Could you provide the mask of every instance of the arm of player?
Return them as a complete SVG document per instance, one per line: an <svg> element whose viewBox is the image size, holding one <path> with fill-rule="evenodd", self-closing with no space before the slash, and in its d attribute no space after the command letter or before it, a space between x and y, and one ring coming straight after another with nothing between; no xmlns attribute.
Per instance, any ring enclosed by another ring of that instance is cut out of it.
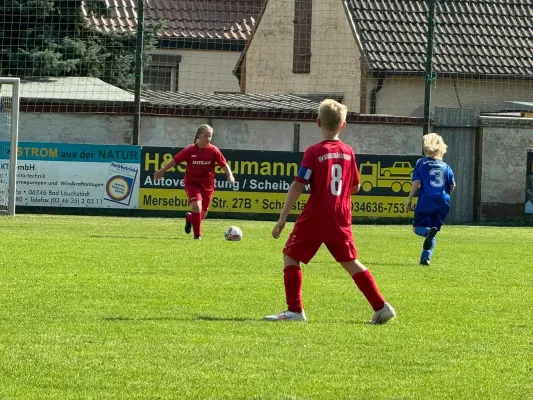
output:
<svg viewBox="0 0 533 400"><path fill-rule="evenodd" d="M227 180L233 184L235 181L235 179L230 168L228 164L227 164L222 167L227 177Z"/></svg>
<svg viewBox="0 0 533 400"><path fill-rule="evenodd" d="M413 209L412 204L412 200L414 196L420 185L420 180L413 180L412 183L411 189L408 196L407 203L407 209L410 211L414 210Z"/></svg>
<svg viewBox="0 0 533 400"><path fill-rule="evenodd" d="M451 185L450 188L450 194L454 192L453 191L456 189L456 185Z"/></svg>
<svg viewBox="0 0 533 400"><path fill-rule="evenodd" d="M299 197L303 192L305 188L305 184L300 182L294 181L291 185L289 189L285 200L284 205L279 217L278 221L275 225L272 231L272 236L277 239L280 235L284 228L289 214Z"/></svg>
<svg viewBox="0 0 533 400"><path fill-rule="evenodd" d="M167 170L175 166L176 166L176 161L175 163L174 159L172 159L160 169L153 174L153 177L156 181L162 178Z"/></svg>
<svg viewBox="0 0 533 400"><path fill-rule="evenodd" d="M357 194L359 192L361 185L359 184L355 185L354 184L351 188L351 194Z"/></svg>

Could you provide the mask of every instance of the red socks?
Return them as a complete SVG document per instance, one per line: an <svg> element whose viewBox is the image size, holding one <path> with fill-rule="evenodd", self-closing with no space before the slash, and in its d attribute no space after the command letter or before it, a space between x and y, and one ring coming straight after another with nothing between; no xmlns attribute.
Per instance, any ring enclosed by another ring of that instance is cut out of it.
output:
<svg viewBox="0 0 533 400"><path fill-rule="evenodd" d="M300 267L296 265L289 265L284 268L284 282L287 306L289 311L301 313L303 308L302 299L302 286L303 280L302 271ZM354 282L366 298L375 312L383 308L385 304L384 298L379 291L371 273L368 269L364 271L353 275Z"/></svg>
<svg viewBox="0 0 533 400"><path fill-rule="evenodd" d="M353 277L354 282L366 298L372 307L375 312L383 308L385 303L384 299L378 289L371 273L369 270L365 270L365 271L354 274Z"/></svg>
<svg viewBox="0 0 533 400"><path fill-rule="evenodd" d="M288 310L294 312L302 312L303 305L302 304L302 283L303 279L301 267L294 265L288 265L283 269L284 275L284 282L287 305L288 305Z"/></svg>
<svg viewBox="0 0 533 400"><path fill-rule="evenodd" d="M190 217L190 221L192 225L194 234L194 236L201 236L201 224L202 220L201 213L195 212L191 212Z"/></svg>

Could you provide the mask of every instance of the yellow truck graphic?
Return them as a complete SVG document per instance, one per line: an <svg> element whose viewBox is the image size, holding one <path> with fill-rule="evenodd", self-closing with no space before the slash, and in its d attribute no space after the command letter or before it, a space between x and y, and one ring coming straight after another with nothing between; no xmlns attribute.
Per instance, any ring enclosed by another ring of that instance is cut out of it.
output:
<svg viewBox="0 0 533 400"><path fill-rule="evenodd" d="M361 188L364 192L368 192L372 190L372 188L390 188L393 192L397 193L401 191L408 193L411 188L411 178L414 169L409 162L395 162L392 167L381 167L381 161L376 163L367 162L360 164L359 169L361 180Z"/></svg>

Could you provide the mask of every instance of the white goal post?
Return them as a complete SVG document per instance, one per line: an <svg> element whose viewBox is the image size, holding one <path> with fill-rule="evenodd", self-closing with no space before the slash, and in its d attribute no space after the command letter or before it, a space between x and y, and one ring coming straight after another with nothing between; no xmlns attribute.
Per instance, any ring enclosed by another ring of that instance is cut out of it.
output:
<svg viewBox="0 0 533 400"><path fill-rule="evenodd" d="M0 215L15 215L16 194L17 154L18 146L19 113L20 103L20 78L6 77L0 77Z"/></svg>

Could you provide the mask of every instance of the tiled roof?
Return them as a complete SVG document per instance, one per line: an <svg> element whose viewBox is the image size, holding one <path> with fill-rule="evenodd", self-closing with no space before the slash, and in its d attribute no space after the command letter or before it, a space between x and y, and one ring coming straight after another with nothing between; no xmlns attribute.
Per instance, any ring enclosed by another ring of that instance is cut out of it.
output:
<svg viewBox="0 0 533 400"><path fill-rule="evenodd" d="M441 0L436 2L435 16L436 22L434 44L433 70L439 74L496 75L533 76L533 3L529 0ZM356 35L372 71L407 72L425 72L427 20L428 9L426 0L345 0L349 14L355 26Z"/></svg>
<svg viewBox="0 0 533 400"><path fill-rule="evenodd" d="M167 21L167 27L160 35L165 38L221 39L242 40L247 40L250 36L257 20L263 11L266 0L145 0L144 11L145 24ZM95 16L90 10L90 0L82 0L82 11L89 24L104 32L135 32L137 24L137 0L105 0L107 6L114 14L109 17Z"/></svg>
<svg viewBox="0 0 533 400"><path fill-rule="evenodd" d="M246 111L270 111L274 110L278 111L295 112L316 112L318 109L319 102L294 95L247 94L231 93L222 93L218 94L204 93L174 92L175 93L147 90L143 90L142 95L142 100L151 105L158 107L185 108L189 108L197 110L223 110Z"/></svg>

